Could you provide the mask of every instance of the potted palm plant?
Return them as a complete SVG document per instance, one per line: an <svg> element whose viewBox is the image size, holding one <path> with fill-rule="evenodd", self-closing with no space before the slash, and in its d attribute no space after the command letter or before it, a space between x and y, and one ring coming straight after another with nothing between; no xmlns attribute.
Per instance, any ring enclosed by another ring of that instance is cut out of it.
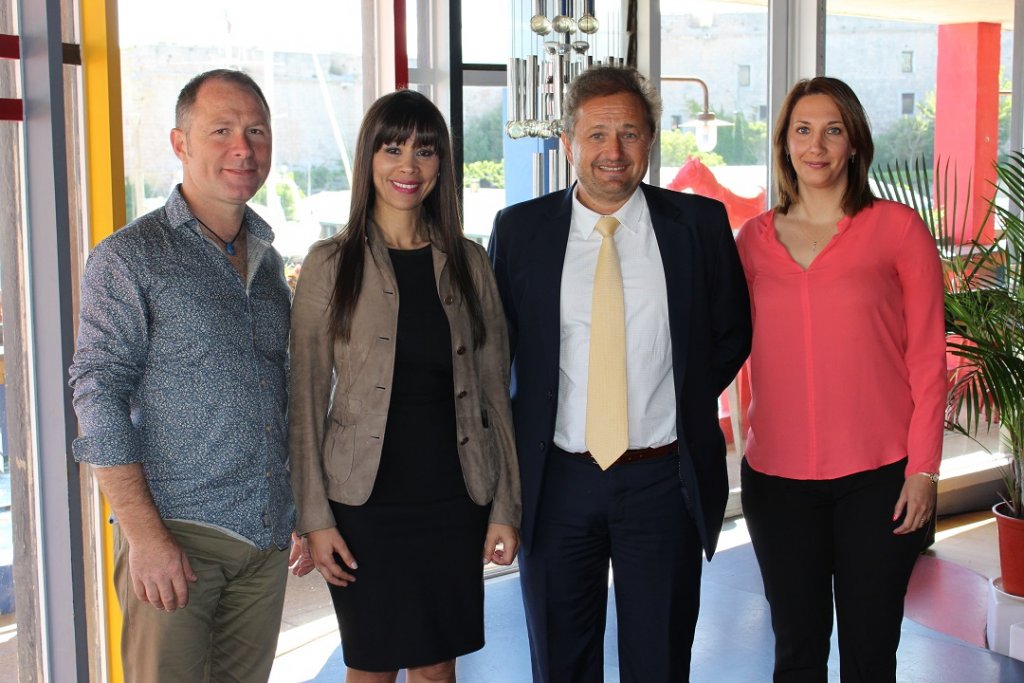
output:
<svg viewBox="0 0 1024 683"><path fill-rule="evenodd" d="M1003 446L1010 457L1004 472L1006 486L1005 499L994 507L998 526L1003 589L1010 594L1024 595L1024 218L1024 155L1017 151L997 165L997 192L989 204L1000 234L993 245L975 240L945 254L948 276L948 286L945 301L948 331L947 348L960 362L951 379L947 421L952 428L974 436L980 429L992 429L997 421Z"/></svg>
<svg viewBox="0 0 1024 683"><path fill-rule="evenodd" d="M989 218L995 218L999 234L994 245L974 239L958 245L953 237L966 235L966 220L970 207L970 197L959 196L949 163L936 165L936 199L932 202L931 179L923 161L881 169L872 174L879 194L915 207L937 238L947 273L945 304L947 323L947 351L959 361L951 373L946 419L948 427L972 437L981 430L998 429L1010 462L1003 471L1006 487L1003 501L993 507L998 526L1003 589L1010 594L1024 596L1024 295L1024 154L1016 152L997 164L997 191L989 203Z"/></svg>

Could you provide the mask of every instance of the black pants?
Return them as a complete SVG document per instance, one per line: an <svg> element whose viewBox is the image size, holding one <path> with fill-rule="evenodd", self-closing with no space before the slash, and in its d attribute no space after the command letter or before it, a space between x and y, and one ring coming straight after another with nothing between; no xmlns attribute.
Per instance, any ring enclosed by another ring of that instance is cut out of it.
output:
<svg viewBox="0 0 1024 683"><path fill-rule="evenodd" d="M833 594L838 626L841 680L845 683L882 683L896 681L896 653L899 642L906 589L927 528L900 537L892 532L902 522L891 518L904 481L905 460L873 470L831 480L795 480L759 474L744 461L742 467L742 499L745 518L765 586L776 641L774 679L775 683L823 683L828 680L827 666L833 618Z"/></svg>

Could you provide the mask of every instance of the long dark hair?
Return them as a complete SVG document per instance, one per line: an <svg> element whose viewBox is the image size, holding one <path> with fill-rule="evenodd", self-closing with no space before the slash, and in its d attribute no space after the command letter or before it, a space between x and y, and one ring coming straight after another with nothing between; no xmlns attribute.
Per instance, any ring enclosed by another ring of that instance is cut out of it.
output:
<svg viewBox="0 0 1024 683"><path fill-rule="evenodd" d="M334 336L347 341L351 336L352 319L360 293L365 265L365 242L376 199L372 176L373 156L383 145L400 144L413 137L413 146L432 148L440 161L439 176L435 187L425 199L421 208L429 239L437 248L446 253L454 285L465 301L470 317L474 346L481 347L487 339L479 296L471 276L459 209L449 131L442 114L426 96L411 90L401 90L379 98L367 111L360 126L355 154L352 195L348 222L340 239L337 277L333 295L331 328Z"/></svg>
<svg viewBox="0 0 1024 683"><path fill-rule="evenodd" d="M847 165L847 186L842 199L842 209L846 215L852 216L873 203L874 198L868 183L868 173L873 157L874 148L866 112L853 90L844 82L836 78L821 76L798 81L788 93L783 103L776 124L773 137L774 148L773 159L779 203L776 208L784 215L799 198L797 175L788 155L787 137L793 111L798 101L808 95L824 94L831 98L840 112L851 146L857 153Z"/></svg>

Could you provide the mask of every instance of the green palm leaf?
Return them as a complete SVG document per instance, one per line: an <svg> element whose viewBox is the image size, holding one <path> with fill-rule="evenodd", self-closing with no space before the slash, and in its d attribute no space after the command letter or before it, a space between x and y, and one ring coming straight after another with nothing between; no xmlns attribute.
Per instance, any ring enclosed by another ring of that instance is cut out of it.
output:
<svg viewBox="0 0 1024 683"><path fill-rule="evenodd" d="M995 220L999 239L991 245L977 239L959 240L967 235L970 198L959 193L954 170L948 162L936 164L934 206L923 161L871 171L880 195L915 207L935 236L948 274L945 304L947 323L947 352L958 361L951 371L946 426L974 438L982 430L1000 428L1004 446L1012 456L1006 475L1007 500L1015 516L1024 518L1024 336L1024 181L1024 154L1016 152L997 165L996 196L988 202L987 220Z"/></svg>

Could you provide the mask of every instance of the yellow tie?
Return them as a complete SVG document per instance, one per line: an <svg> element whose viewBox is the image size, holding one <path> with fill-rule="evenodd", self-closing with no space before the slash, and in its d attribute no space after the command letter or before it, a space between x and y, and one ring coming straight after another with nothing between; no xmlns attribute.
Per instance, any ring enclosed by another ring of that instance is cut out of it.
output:
<svg viewBox="0 0 1024 683"><path fill-rule="evenodd" d="M604 215L597 223L596 230L603 236L594 277L588 379L588 395L585 437L587 448L603 470L609 467L628 449L627 380L625 318L623 286L619 257L614 241L614 234L619 225L618 219Z"/></svg>

